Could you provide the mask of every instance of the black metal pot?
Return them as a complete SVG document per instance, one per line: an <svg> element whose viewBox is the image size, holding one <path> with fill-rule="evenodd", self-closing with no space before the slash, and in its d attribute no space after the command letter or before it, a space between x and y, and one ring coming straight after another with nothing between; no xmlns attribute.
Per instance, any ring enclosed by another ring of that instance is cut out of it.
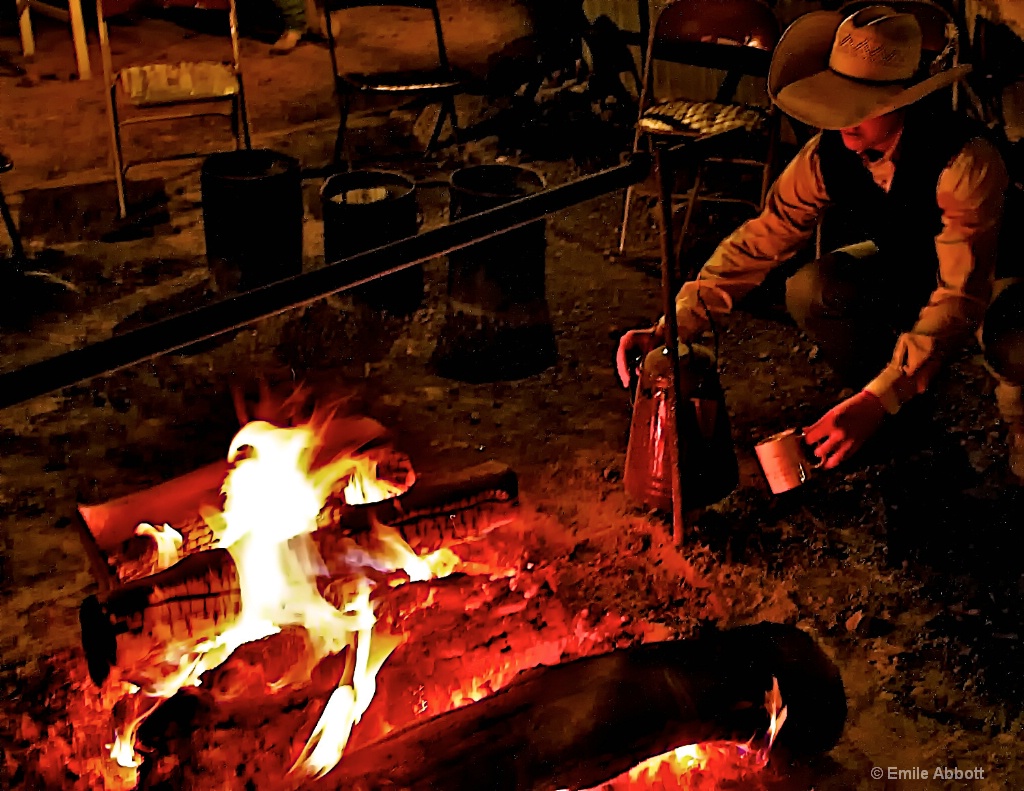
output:
<svg viewBox="0 0 1024 791"><path fill-rule="evenodd" d="M401 173L378 170L356 170L335 175L326 180L320 192L324 226L324 251L327 262L332 263L416 234L420 225L416 185L413 179ZM422 266L416 265L352 290L353 298L376 310L403 316L413 312L423 303L424 277Z"/></svg>

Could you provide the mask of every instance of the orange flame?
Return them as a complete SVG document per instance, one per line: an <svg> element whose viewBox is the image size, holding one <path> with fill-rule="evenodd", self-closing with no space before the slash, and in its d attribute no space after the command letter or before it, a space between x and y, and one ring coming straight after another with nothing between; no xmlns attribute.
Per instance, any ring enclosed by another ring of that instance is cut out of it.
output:
<svg viewBox="0 0 1024 791"><path fill-rule="evenodd" d="M222 664L240 645L279 633L283 627L297 625L306 629L318 660L348 650L355 653L350 672L331 696L293 770L320 777L339 761L353 728L365 712L375 692L375 676L390 653L401 643L401 638L374 633L375 617L370 595L374 583L361 570L404 571L412 581L451 573L459 559L446 549L421 559L392 527L374 524L367 549L354 545L345 558L356 574L353 584L344 586L345 598L337 608L322 597L316 584L324 565L311 535L317 528L317 518L330 495L344 483L343 496L348 504L376 502L402 493L400 489L376 478L376 462L366 458L344 455L314 470L313 461L323 441L315 423L283 428L264 421L250 421L241 428L229 446L228 461L234 464L223 484L224 510L203 515L215 536L214 546L228 550L237 567L242 603L239 619L199 646L166 646L163 662L178 670L143 692L154 701L137 720L115 734L110 755L122 765L138 766L133 744L138 727L155 705L187 685L199 686L203 673ZM161 563L178 553L173 530L140 526L139 531L153 535L161 549Z"/></svg>

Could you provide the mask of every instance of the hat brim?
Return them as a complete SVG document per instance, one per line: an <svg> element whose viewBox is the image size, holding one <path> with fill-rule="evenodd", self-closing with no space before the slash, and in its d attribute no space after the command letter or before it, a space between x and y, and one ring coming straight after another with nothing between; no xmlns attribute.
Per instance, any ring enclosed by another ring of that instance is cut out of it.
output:
<svg viewBox="0 0 1024 791"><path fill-rule="evenodd" d="M773 101L783 88L797 81L827 69L833 42L837 31L844 18L838 11L812 11L797 18L786 28L773 51L768 78L768 91Z"/></svg>
<svg viewBox="0 0 1024 791"><path fill-rule="evenodd" d="M931 93L951 85L970 71L970 65L962 65L908 85L873 85L861 83L830 71L823 71L795 82L781 89L773 101L788 115L815 128L831 130L850 128L869 120L915 103Z"/></svg>
<svg viewBox="0 0 1024 791"><path fill-rule="evenodd" d="M816 128L833 130L853 127L867 120L915 103L929 94L955 83L970 71L970 65L961 65L911 84L882 85L865 83L844 77L828 68L830 54L835 35L844 18L841 13L832 11L813 11L798 18L785 31L774 51L768 79L768 91L773 102L784 112L797 120Z"/></svg>

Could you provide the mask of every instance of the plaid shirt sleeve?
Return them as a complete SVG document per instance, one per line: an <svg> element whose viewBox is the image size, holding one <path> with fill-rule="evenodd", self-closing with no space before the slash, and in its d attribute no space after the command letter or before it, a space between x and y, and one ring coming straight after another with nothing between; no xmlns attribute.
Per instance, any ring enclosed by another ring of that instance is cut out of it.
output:
<svg viewBox="0 0 1024 791"><path fill-rule="evenodd" d="M942 212L942 229L935 239L938 261L937 286L912 329L899 337L891 362L865 389L879 397L888 412L894 413L913 396L923 392L949 352L965 346L980 324L989 302L995 268L1005 189L1008 183L1006 168L996 148L985 139L971 140L941 174L937 186L937 202Z"/></svg>
<svg viewBox="0 0 1024 791"><path fill-rule="evenodd" d="M675 300L680 338L691 338L708 326L708 314L729 313L735 303L763 281L771 269L792 257L814 234L819 216L827 201L818 155L819 136L815 136L803 147L775 181L760 215L748 221L722 241L695 279L683 285Z"/></svg>

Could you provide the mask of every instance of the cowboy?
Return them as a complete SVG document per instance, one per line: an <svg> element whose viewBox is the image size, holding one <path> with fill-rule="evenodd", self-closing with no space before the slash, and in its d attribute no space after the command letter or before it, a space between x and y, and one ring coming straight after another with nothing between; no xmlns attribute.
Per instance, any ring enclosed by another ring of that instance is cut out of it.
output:
<svg viewBox="0 0 1024 791"><path fill-rule="evenodd" d="M815 11L798 18L784 33L773 56L768 85L771 100L788 115L818 130L777 178L762 212L723 240L694 280L683 285L675 300L681 340L691 339L707 327L713 314L723 314L811 241L827 209L826 230L836 217L856 242L803 266L786 280L786 307L801 329L812 338L843 383L857 391L804 430L825 468L833 468L853 456L888 418L925 390L946 357L965 346L979 327L990 301L1008 175L1002 157L981 126L950 112L951 101L934 92L950 87L970 69L965 65L932 73L920 67L922 33L914 16L873 5L846 17L833 11ZM1000 378L996 399L1010 427L1011 467L1024 477L1024 416L1020 386ZM628 331L620 341L616 365L624 385L629 386L627 361L664 342L664 318L651 329ZM1003 375L1024 374L1024 361L1018 360L1016 372L1003 365ZM1002 337L1021 338L1002 327Z"/></svg>

